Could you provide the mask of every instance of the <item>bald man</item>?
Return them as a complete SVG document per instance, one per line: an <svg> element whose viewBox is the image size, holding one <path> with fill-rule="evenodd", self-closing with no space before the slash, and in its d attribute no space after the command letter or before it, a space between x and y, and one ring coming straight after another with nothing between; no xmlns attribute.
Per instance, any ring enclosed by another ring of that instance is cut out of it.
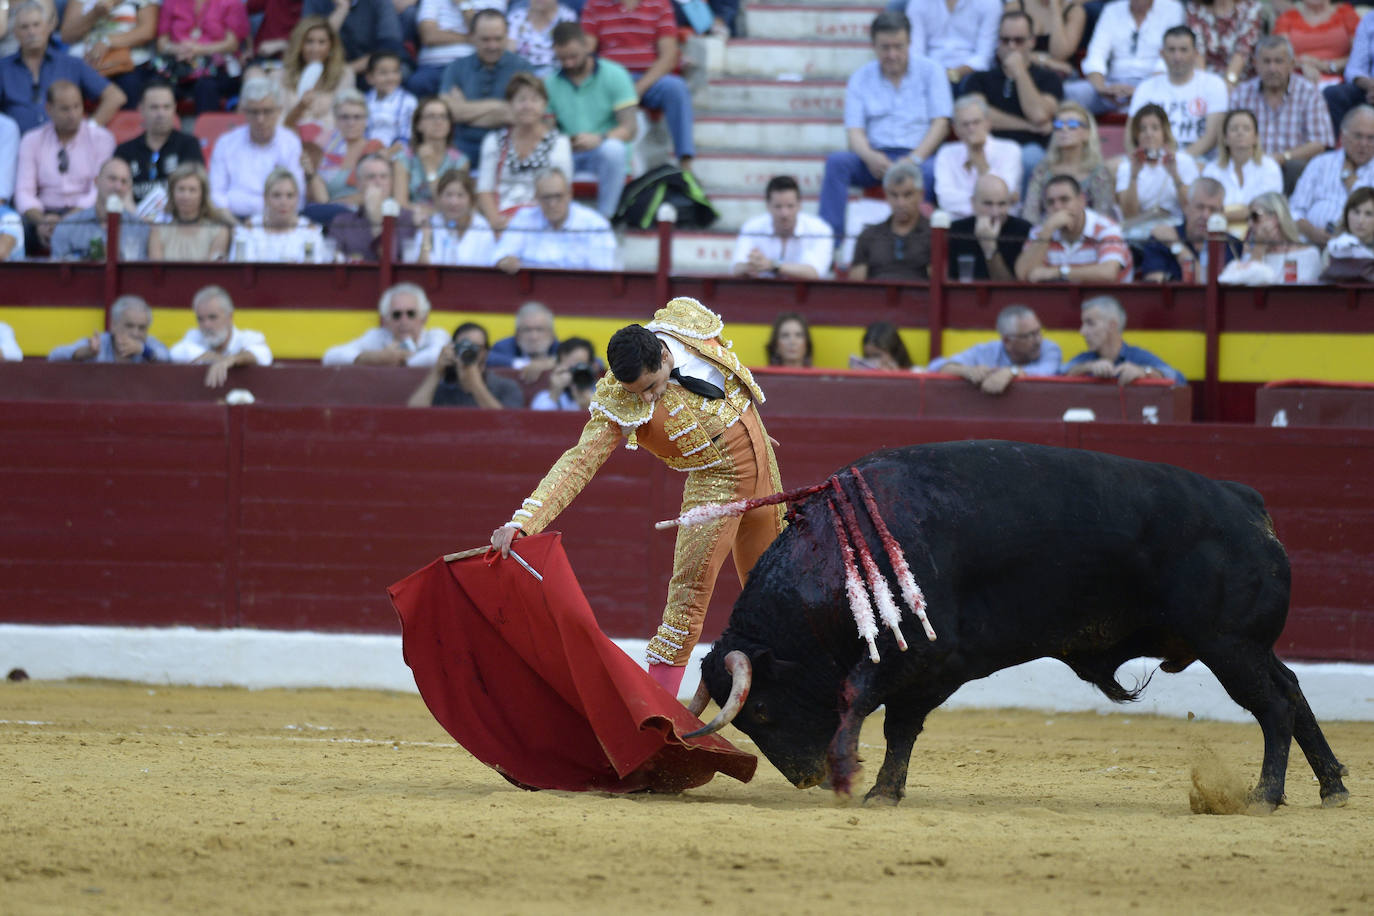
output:
<svg viewBox="0 0 1374 916"><path fill-rule="evenodd" d="M1014 280L1014 266L1031 228L1030 222L1009 214L1013 201L1012 194L1006 182L995 174L982 175L975 185L973 195L973 215L951 223L949 234L948 277L952 279L959 279L961 257L966 266L972 258L972 278L979 280Z"/></svg>

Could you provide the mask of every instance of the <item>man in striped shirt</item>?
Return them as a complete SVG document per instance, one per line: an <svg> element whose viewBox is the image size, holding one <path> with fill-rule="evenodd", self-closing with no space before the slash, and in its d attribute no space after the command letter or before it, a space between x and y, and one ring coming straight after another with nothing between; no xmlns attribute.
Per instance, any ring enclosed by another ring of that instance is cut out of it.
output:
<svg viewBox="0 0 1374 916"><path fill-rule="evenodd" d="M635 81L634 86L643 107L663 110L680 166L689 171L694 156L693 115L690 92L685 81L673 73L680 59L673 0L588 0L582 10L581 27L592 40L597 55L625 66Z"/></svg>
<svg viewBox="0 0 1374 916"><path fill-rule="evenodd" d="M1045 218L1041 225L1032 229L1029 240L1016 262L1015 273L1019 280L1031 282L1051 281L1094 284L1128 282L1132 279L1132 259L1120 226L1086 206L1086 199L1077 180L1071 176L1061 174L1051 179L1044 189Z"/></svg>

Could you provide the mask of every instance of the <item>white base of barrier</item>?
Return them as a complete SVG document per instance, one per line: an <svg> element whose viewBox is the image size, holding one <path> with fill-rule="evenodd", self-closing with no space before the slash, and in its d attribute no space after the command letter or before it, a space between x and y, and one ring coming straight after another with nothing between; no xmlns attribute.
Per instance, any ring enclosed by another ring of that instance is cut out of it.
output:
<svg viewBox="0 0 1374 916"><path fill-rule="evenodd" d="M363 688L415 692L414 681L402 658L400 636L239 629L139 628L0 624L0 675L19 667L34 679L98 678L198 686ZM1061 664L1043 658L965 685L944 706L961 708L1027 708L1051 711L1116 711L1175 716L1191 713L1203 718L1230 721L1252 721L1251 716L1231 701L1206 667L1198 663L1179 675L1157 672L1139 702L1124 706L1112 703ZM1374 721L1374 665L1335 663L1291 663L1318 720ZM1135 661L1122 666L1117 679L1129 688L1156 669L1155 662ZM681 687L681 697L691 697L699 680L699 663L710 647L698 646ZM642 661L646 641L622 639L615 642L632 657Z"/></svg>

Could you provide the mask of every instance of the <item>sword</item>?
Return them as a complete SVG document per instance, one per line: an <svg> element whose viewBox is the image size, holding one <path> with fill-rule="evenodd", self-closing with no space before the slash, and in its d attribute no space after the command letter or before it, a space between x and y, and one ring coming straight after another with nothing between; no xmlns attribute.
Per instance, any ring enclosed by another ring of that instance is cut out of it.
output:
<svg viewBox="0 0 1374 916"><path fill-rule="evenodd" d="M484 554L492 548L485 546L448 554L443 557L445 562L451 562ZM510 550L509 554L518 564L538 581L543 582L543 576L518 554L514 550Z"/></svg>

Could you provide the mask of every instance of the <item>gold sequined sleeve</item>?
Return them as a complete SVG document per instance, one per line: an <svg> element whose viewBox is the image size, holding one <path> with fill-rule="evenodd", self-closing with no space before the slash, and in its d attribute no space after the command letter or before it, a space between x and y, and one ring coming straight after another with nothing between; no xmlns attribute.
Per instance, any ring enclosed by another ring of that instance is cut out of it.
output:
<svg viewBox="0 0 1374 916"><path fill-rule="evenodd" d="M531 494L514 514L507 527L516 527L528 535L537 534L549 525L575 498L589 482L623 438L617 425L600 416L593 416L584 427L579 441L559 458Z"/></svg>

